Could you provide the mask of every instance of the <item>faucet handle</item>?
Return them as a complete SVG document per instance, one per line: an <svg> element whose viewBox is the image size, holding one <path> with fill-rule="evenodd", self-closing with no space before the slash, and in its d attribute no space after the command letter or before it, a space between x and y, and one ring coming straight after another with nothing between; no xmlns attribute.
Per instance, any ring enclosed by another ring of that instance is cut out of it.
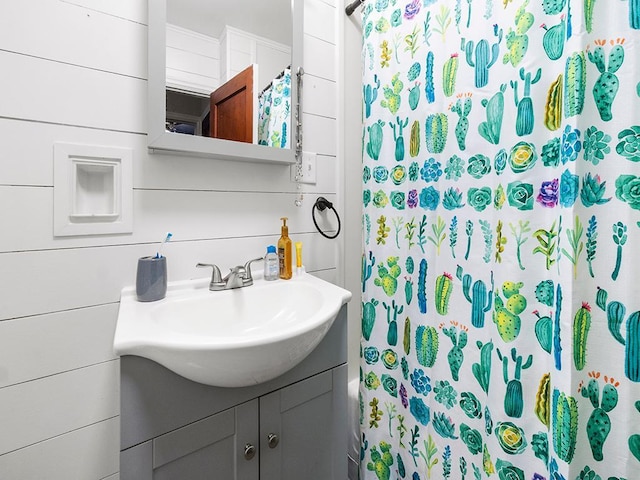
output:
<svg viewBox="0 0 640 480"><path fill-rule="evenodd" d="M264 257L261 257L253 259L245 263L244 267L245 271L246 271L244 280L245 286L252 285L253 281L250 265L255 262L264 260Z"/></svg>
<svg viewBox="0 0 640 480"><path fill-rule="evenodd" d="M220 270L218 266L214 264L209 264L199 263L195 266L199 268L208 267L212 267L212 276L210 284L210 288L217 286L224 285L224 284Z"/></svg>

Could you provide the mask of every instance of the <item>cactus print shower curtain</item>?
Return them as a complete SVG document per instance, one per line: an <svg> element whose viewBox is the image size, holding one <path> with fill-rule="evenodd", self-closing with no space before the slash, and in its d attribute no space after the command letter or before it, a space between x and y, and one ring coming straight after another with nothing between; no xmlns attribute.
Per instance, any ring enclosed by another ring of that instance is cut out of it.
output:
<svg viewBox="0 0 640 480"><path fill-rule="evenodd" d="M367 0L363 7L363 216L361 384L361 478L371 479L628 480L640 478L640 98L640 0Z"/></svg>

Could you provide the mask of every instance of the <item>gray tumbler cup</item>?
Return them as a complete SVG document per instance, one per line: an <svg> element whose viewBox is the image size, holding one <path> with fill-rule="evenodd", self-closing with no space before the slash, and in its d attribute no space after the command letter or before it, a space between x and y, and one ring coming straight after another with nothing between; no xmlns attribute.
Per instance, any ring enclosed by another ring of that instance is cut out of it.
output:
<svg viewBox="0 0 640 480"><path fill-rule="evenodd" d="M166 256L159 257L150 256L139 258L137 267L136 288L137 300L143 302L147 302L159 300L165 297L167 288L167 275Z"/></svg>

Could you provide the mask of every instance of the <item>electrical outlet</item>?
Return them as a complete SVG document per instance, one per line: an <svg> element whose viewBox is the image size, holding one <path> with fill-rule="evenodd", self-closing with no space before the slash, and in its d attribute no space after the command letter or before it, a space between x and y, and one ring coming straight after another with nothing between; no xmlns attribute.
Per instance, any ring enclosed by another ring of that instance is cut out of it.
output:
<svg viewBox="0 0 640 480"><path fill-rule="evenodd" d="M300 178L300 183L309 184L316 184L317 180L317 154L309 152L302 152L302 156ZM291 165L291 180L295 181L297 165Z"/></svg>

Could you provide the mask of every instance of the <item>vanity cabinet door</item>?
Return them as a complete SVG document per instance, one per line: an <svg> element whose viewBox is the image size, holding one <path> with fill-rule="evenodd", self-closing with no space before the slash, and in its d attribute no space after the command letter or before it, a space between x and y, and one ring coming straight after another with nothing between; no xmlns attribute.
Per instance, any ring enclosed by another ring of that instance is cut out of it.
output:
<svg viewBox="0 0 640 480"><path fill-rule="evenodd" d="M259 480L258 432L258 400L253 400L153 439L153 480Z"/></svg>
<svg viewBox="0 0 640 480"><path fill-rule="evenodd" d="M347 367L344 365L314 376L260 398L260 456L261 480L344 480L347 476L347 424L346 409L347 405L346 386Z"/></svg>

